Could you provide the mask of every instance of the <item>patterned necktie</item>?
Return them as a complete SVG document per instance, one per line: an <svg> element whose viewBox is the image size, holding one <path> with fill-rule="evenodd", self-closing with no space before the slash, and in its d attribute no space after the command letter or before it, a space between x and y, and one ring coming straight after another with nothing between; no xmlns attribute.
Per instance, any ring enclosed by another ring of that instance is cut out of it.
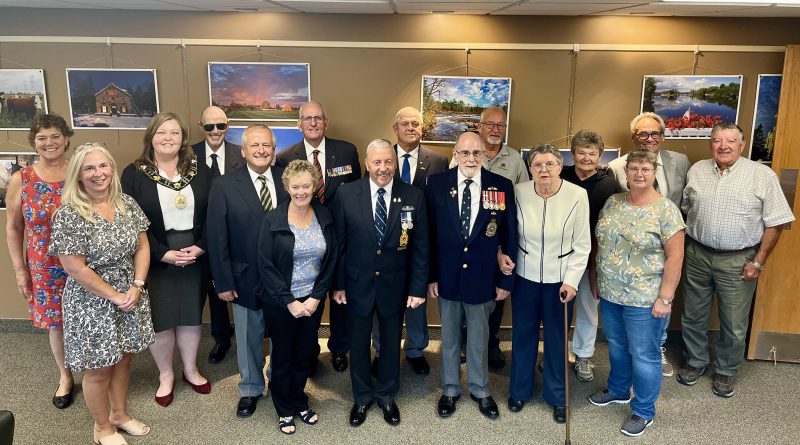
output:
<svg viewBox="0 0 800 445"><path fill-rule="evenodd" d="M375 218L376 238L377 236L378 246L382 245L387 219L387 209L384 197L386 190L383 188L378 188L378 196L376 201Z"/></svg>
<svg viewBox="0 0 800 445"><path fill-rule="evenodd" d="M407 153L403 155L404 159L402 169L401 176L401 180L405 183L410 184L411 182L410 162L409 161L410 154Z"/></svg>
<svg viewBox="0 0 800 445"><path fill-rule="evenodd" d="M265 211L270 211L272 208L272 203L271 194L267 186L266 181L266 177L263 175L258 175L257 179L261 182L261 189L259 195L260 201L262 206Z"/></svg>
<svg viewBox="0 0 800 445"><path fill-rule="evenodd" d="M465 179L464 182L465 186L462 198L461 213L461 224L462 234L465 240L469 238L470 231L471 209L471 193L470 186L473 180L469 179Z"/></svg>
<svg viewBox="0 0 800 445"><path fill-rule="evenodd" d="M322 170L321 165L319 161L318 156L321 152L318 150L313 150L313 165L317 172L320 178L320 180L314 192L314 196L318 199L320 203L324 203L324 195L325 191L324 176Z"/></svg>
<svg viewBox="0 0 800 445"><path fill-rule="evenodd" d="M212 160L210 170L211 168L211 174L212 178L215 178L222 175L221 174L218 162L218 155L216 154L210 154L211 160Z"/></svg>

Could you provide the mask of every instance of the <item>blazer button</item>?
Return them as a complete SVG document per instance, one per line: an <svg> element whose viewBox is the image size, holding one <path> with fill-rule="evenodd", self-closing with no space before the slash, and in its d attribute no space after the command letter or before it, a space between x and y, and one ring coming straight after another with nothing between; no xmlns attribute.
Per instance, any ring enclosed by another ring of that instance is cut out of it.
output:
<svg viewBox="0 0 800 445"><path fill-rule="evenodd" d="M380 271L376 271L375 274L375 276L379 276L381 275Z"/></svg>
<svg viewBox="0 0 800 445"><path fill-rule="evenodd" d="M463 264L463 269L467 269L468 267L468 265L467 264Z"/></svg>
<svg viewBox="0 0 800 445"><path fill-rule="evenodd" d="M464 247L464 251L463 249L464 252L468 252L468 247Z"/></svg>
<svg viewBox="0 0 800 445"><path fill-rule="evenodd" d="M377 250L376 254L379 255L383 254L382 253L382 252L381 250Z"/></svg>

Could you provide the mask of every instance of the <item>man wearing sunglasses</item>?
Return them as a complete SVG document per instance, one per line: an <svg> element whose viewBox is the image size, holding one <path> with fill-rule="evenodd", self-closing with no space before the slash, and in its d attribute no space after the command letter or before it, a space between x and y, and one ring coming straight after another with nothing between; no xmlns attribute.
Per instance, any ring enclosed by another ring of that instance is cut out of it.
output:
<svg viewBox="0 0 800 445"><path fill-rule="evenodd" d="M204 134L204 140L192 145L194 151L198 159L205 162L211 170L213 178L229 173L245 165L241 152L241 146L233 143L226 143L225 137L228 127L228 120L226 114L221 108L214 106L209 106L202 113L199 124ZM234 329L231 327L227 302L221 300L213 290L213 285L208 297L211 320L211 329L215 344L210 351L208 359L209 363L218 363L223 360L231 345L230 338Z"/></svg>

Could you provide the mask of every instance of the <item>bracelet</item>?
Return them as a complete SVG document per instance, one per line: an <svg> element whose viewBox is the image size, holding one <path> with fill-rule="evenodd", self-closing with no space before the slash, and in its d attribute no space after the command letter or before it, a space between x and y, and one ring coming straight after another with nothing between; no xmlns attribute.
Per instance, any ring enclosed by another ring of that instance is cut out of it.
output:
<svg viewBox="0 0 800 445"><path fill-rule="evenodd" d="M142 294L145 290L145 283L141 280L134 280L132 283L132 287L133 287L137 288Z"/></svg>
<svg viewBox="0 0 800 445"><path fill-rule="evenodd" d="M752 260L751 263L753 266L755 268L760 271L763 271L765 267L766 266L761 264L755 260Z"/></svg>

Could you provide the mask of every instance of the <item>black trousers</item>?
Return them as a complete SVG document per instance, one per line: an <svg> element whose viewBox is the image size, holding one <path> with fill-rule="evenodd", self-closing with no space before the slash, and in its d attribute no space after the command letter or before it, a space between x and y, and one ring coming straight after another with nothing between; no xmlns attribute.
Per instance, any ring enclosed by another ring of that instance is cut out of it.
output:
<svg viewBox="0 0 800 445"><path fill-rule="evenodd" d="M212 282L210 281L208 287L207 297L211 321L211 334L217 344L230 344L230 339L233 333L228 308L228 302L221 300L215 290Z"/></svg>
<svg viewBox="0 0 800 445"><path fill-rule="evenodd" d="M366 405L376 400L379 404L387 405L393 402L399 390L400 347L403 317L404 312L400 311L393 317L384 317L374 305L369 314L363 317L356 316L352 312L348 313L348 326L350 337L350 372L355 404ZM377 377L373 383L371 372L371 362L370 349L374 315L376 311L380 338L380 349L381 353L378 359L378 370Z"/></svg>
<svg viewBox="0 0 800 445"><path fill-rule="evenodd" d="M286 307L266 305L263 310L265 318L270 328L272 348L271 362L271 395L276 411L280 417L287 417L309 409L308 398L304 390L310 371L311 361L316 359L315 355L318 343L317 331L323 312L325 303L323 299L312 316L295 318ZM309 297L297 300L303 302Z"/></svg>
<svg viewBox="0 0 800 445"><path fill-rule="evenodd" d="M489 323L489 337L488 344L490 352L494 348L499 348L500 341L498 335L502 320L504 311L505 300L496 301L496 307L490 315L488 323Z"/></svg>
<svg viewBox="0 0 800 445"><path fill-rule="evenodd" d="M331 298L329 309L330 335L327 344L329 350L333 353L347 353L349 349L348 320L348 314L346 305L337 303Z"/></svg>

